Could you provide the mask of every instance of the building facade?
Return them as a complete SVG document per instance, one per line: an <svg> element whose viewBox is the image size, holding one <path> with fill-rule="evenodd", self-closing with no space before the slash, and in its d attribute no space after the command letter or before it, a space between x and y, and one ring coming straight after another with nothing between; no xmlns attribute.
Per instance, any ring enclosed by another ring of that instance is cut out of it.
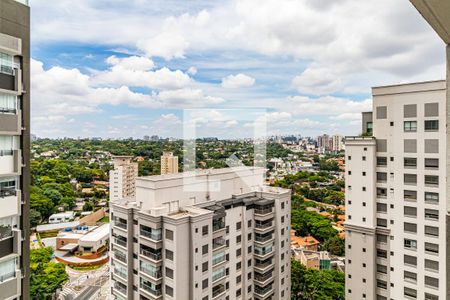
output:
<svg viewBox="0 0 450 300"><path fill-rule="evenodd" d="M138 175L138 163L133 162L133 156L114 156L113 161L114 169L110 171L109 178L110 182L109 191L109 195L110 201L116 201L120 199L127 198L133 198L135 195L135 182Z"/></svg>
<svg viewBox="0 0 450 300"><path fill-rule="evenodd" d="M194 173L145 177L137 178L136 201L119 201L111 206L112 234L111 243L112 299L290 299L290 191L278 188L262 187L263 169L245 168L235 173L230 169L199 171Z"/></svg>
<svg viewBox="0 0 450 300"><path fill-rule="evenodd" d="M339 151L343 150L344 146L343 141L343 136L339 135L333 135L332 138L332 145L331 150L335 152L339 152Z"/></svg>
<svg viewBox="0 0 450 300"><path fill-rule="evenodd" d="M30 182L29 159L30 131L30 26L30 13L27 1L1 0L0 5L0 208L0 270L0 299L29 299L29 188Z"/></svg>
<svg viewBox="0 0 450 300"><path fill-rule="evenodd" d="M448 167L447 158L447 150L446 81L435 81L373 88L373 118L369 121L367 112L362 130L370 122L373 126L373 136L359 137L347 137L346 145L346 299L424 299L428 300L449 299L448 292L449 288L448 271L449 271L448 246L450 227L449 222L447 192L448 184L446 180Z"/></svg>
<svg viewBox="0 0 450 300"><path fill-rule="evenodd" d="M177 174L178 172L178 157L174 156L172 152L163 152L163 154L161 157L161 175L168 174Z"/></svg>

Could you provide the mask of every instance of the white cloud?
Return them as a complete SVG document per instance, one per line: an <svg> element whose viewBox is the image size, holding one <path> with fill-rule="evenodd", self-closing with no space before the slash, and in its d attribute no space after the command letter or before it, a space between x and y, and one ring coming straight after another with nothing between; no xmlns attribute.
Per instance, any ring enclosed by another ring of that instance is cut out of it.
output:
<svg viewBox="0 0 450 300"><path fill-rule="evenodd" d="M196 75L198 71L197 68L193 67L190 67L187 72L188 74L192 75Z"/></svg>
<svg viewBox="0 0 450 300"><path fill-rule="evenodd" d="M230 75L226 77L222 78L222 87L230 89L242 88L247 87L253 86L255 82L255 79L247 75L240 73L236 75Z"/></svg>
<svg viewBox="0 0 450 300"><path fill-rule="evenodd" d="M334 74L330 69L321 67L323 68L308 68L301 74L295 77L292 82L295 88L301 93L316 95L323 95L332 93L338 90L342 87L342 82L338 75Z"/></svg>
<svg viewBox="0 0 450 300"><path fill-rule="evenodd" d="M140 71L147 71L153 69L155 66L154 62L150 59L146 57L138 56L131 56L122 58L118 58L118 57L114 55L107 58L106 61L109 65L116 66L118 66L122 68L127 70Z"/></svg>

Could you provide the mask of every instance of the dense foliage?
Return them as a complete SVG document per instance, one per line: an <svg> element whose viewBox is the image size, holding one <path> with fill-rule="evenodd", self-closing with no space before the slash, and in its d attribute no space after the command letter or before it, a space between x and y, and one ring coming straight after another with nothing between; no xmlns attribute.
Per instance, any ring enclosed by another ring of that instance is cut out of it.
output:
<svg viewBox="0 0 450 300"><path fill-rule="evenodd" d="M291 299L296 300L345 300L345 274L338 271L332 270L324 270L308 269L299 262L292 260L291 267Z"/></svg>
<svg viewBox="0 0 450 300"><path fill-rule="evenodd" d="M30 291L31 299L42 300L53 299L53 295L69 278L65 270L65 264L52 262L53 250L50 246L45 248L37 249L32 249L30 253L30 269L31 273L30 280Z"/></svg>

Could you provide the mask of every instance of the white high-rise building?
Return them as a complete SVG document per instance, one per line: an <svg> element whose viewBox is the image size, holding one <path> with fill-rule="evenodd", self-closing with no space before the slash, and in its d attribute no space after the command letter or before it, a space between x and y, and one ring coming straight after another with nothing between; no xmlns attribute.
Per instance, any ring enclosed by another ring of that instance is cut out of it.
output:
<svg viewBox="0 0 450 300"><path fill-rule="evenodd" d="M174 156L172 152L163 152L163 154L161 157L161 175L168 174L177 174L178 172L178 157Z"/></svg>
<svg viewBox="0 0 450 300"><path fill-rule="evenodd" d="M343 137L340 135L333 135L331 139L332 139L332 145L331 150L337 152L343 150Z"/></svg>
<svg viewBox="0 0 450 300"><path fill-rule="evenodd" d="M192 173L141 177L136 180L136 201L124 200L112 204L111 274L112 282L111 293L114 299L231 299L290 299L290 190L262 186L264 169L254 168L235 169L222 169L198 171Z"/></svg>
<svg viewBox="0 0 450 300"><path fill-rule="evenodd" d="M346 137L346 299L425 299L429 300L448 299L450 262L448 248L450 227L448 211L450 207L450 203L447 197L449 185L446 179L449 168L447 158L449 151L447 146L446 81L435 81L373 88L373 113L364 113L363 121L373 124L373 137Z"/></svg>
<svg viewBox="0 0 450 300"><path fill-rule="evenodd" d="M135 195L135 182L138 175L138 163L132 161L133 156L114 156L113 159L114 169L110 171L109 179L110 183L110 201L116 201L120 199L129 198L133 198Z"/></svg>

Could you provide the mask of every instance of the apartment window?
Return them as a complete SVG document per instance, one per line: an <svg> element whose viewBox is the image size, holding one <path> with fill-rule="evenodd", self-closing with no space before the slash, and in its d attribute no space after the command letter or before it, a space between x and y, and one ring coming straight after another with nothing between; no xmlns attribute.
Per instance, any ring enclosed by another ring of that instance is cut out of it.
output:
<svg viewBox="0 0 450 300"><path fill-rule="evenodd" d="M165 269L165 276L169 278L173 279L174 274L173 270L167 267Z"/></svg>
<svg viewBox="0 0 450 300"><path fill-rule="evenodd" d="M202 289L204 289L208 288L208 279L204 279L202 282Z"/></svg>
<svg viewBox="0 0 450 300"><path fill-rule="evenodd" d="M408 190L404 190L404 200L409 201L417 201L417 191Z"/></svg>
<svg viewBox="0 0 450 300"><path fill-rule="evenodd" d="M415 299L417 298L417 291L414 289L406 287L404 287L404 296Z"/></svg>
<svg viewBox="0 0 450 300"><path fill-rule="evenodd" d="M425 139L424 142L425 150L424 148L425 153L439 153L439 140L437 139Z"/></svg>
<svg viewBox="0 0 450 300"><path fill-rule="evenodd" d="M202 227L202 234L203 236L208 235L208 225L206 225Z"/></svg>
<svg viewBox="0 0 450 300"><path fill-rule="evenodd" d="M379 106L377 107L376 108L376 118L379 119L386 119L387 117L387 106Z"/></svg>
<svg viewBox="0 0 450 300"><path fill-rule="evenodd" d="M438 204L439 202L439 194L437 193L429 192L425 192L425 202L431 204Z"/></svg>
<svg viewBox="0 0 450 300"><path fill-rule="evenodd" d="M413 118L417 117L417 106L418 105L414 104L403 105L404 114L404 118Z"/></svg>
<svg viewBox="0 0 450 300"><path fill-rule="evenodd" d="M236 243L241 243L241 235L238 235L236 238Z"/></svg>
<svg viewBox="0 0 450 300"><path fill-rule="evenodd" d="M362 191L366 191L366 187L362 187Z"/></svg>
<svg viewBox="0 0 450 300"><path fill-rule="evenodd" d="M387 180L387 173L383 172L378 172L376 173L377 175L377 182L386 182Z"/></svg>
<svg viewBox="0 0 450 300"><path fill-rule="evenodd" d="M435 158L425 158L425 164L424 162L425 168L432 169L438 169L439 167L439 159Z"/></svg>
<svg viewBox="0 0 450 300"><path fill-rule="evenodd" d="M417 249L417 242L416 240L408 239L404 239L404 248L409 249Z"/></svg>
<svg viewBox="0 0 450 300"><path fill-rule="evenodd" d="M427 286L435 288L439 288L439 279L437 278L432 277L428 276L425 276L425 286Z"/></svg>
<svg viewBox="0 0 450 300"><path fill-rule="evenodd" d="M376 148L377 152L387 152L387 140L385 139L378 139L377 141Z"/></svg>
<svg viewBox="0 0 450 300"><path fill-rule="evenodd" d="M415 121L404 121L404 132L416 132L417 130L417 122Z"/></svg>
<svg viewBox="0 0 450 300"><path fill-rule="evenodd" d="M433 175L426 175L424 176L425 180L425 184L431 186L438 186L439 184L439 176Z"/></svg>
<svg viewBox="0 0 450 300"><path fill-rule="evenodd" d="M241 222L237 222L236 225L236 230L240 230L241 228L241 224L242 226Z"/></svg>
<svg viewBox="0 0 450 300"><path fill-rule="evenodd" d="M387 252L386 250L378 249L377 250L377 257L381 258L385 258L386 260L387 256Z"/></svg>
<svg viewBox="0 0 450 300"><path fill-rule="evenodd" d="M405 139L404 142L404 153L417 153L417 140L415 139Z"/></svg>
<svg viewBox="0 0 450 300"><path fill-rule="evenodd" d="M18 96L1 93L0 94L0 113L8 113L15 114L17 111L17 97Z"/></svg>
<svg viewBox="0 0 450 300"><path fill-rule="evenodd" d="M377 225L378 227L382 227L386 228L387 226L387 221L386 219L378 218L377 219Z"/></svg>
<svg viewBox="0 0 450 300"><path fill-rule="evenodd" d="M240 257L242 252L242 249L240 248L236 250L236 257Z"/></svg>
<svg viewBox="0 0 450 300"><path fill-rule="evenodd" d="M387 211L387 204L383 203L377 203L377 212L382 213L386 213Z"/></svg>
<svg viewBox="0 0 450 300"><path fill-rule="evenodd" d="M386 166L387 164L387 157L378 157L376 158L377 162L377 166Z"/></svg>
<svg viewBox="0 0 450 300"><path fill-rule="evenodd" d="M246 226L251 227L252 225L252 220L248 220L248 225ZM281 207L282 205L282 209L284 209L284 203L283 201Z"/></svg>
<svg viewBox="0 0 450 300"><path fill-rule="evenodd" d="M413 266L417 266L417 258L416 256L404 255L404 264L407 265Z"/></svg>
<svg viewBox="0 0 450 300"><path fill-rule="evenodd" d="M425 269L435 271L439 271L439 263L438 261L434 261L429 259L425 259Z"/></svg>
<svg viewBox="0 0 450 300"><path fill-rule="evenodd" d="M204 255L208 253L208 247L209 249L208 245L203 245L202 248L202 254Z"/></svg>
<svg viewBox="0 0 450 300"><path fill-rule="evenodd" d="M175 239L174 238L173 231L172 231L168 229L165 230L165 235L166 239L171 240Z"/></svg>
<svg viewBox="0 0 450 300"><path fill-rule="evenodd" d="M383 265L377 264L377 271L378 273L387 274L387 267Z"/></svg>
<svg viewBox="0 0 450 300"><path fill-rule="evenodd" d="M351 175L351 171L348 171L348 175Z"/></svg>
<svg viewBox="0 0 450 300"><path fill-rule="evenodd" d="M174 257L174 255L173 251L166 249L165 252L166 259L173 261Z"/></svg>
<svg viewBox="0 0 450 300"><path fill-rule="evenodd" d="M439 103L425 103L424 108L424 116L427 117L437 117L439 114Z"/></svg>
<svg viewBox="0 0 450 300"><path fill-rule="evenodd" d="M241 268L241 262L237 262L239 263L236 263L236 270L240 270Z"/></svg>
<svg viewBox="0 0 450 300"><path fill-rule="evenodd" d="M439 127L439 121L437 120L426 120L424 121L425 131L438 131Z"/></svg>
<svg viewBox="0 0 450 300"><path fill-rule="evenodd" d="M425 251L433 254L438 254L439 252L439 245L437 244L425 242Z"/></svg>
<svg viewBox="0 0 450 300"><path fill-rule="evenodd" d="M385 188L378 188L376 189L377 193L377 197L380 198L386 198L387 196L387 189Z"/></svg>
<svg viewBox="0 0 450 300"><path fill-rule="evenodd" d="M407 185L416 185L417 183L417 174L404 174L404 184Z"/></svg>
<svg viewBox="0 0 450 300"><path fill-rule="evenodd" d="M13 56L10 55L5 53L0 52L0 73L3 73L13 75Z"/></svg>
<svg viewBox="0 0 450 300"><path fill-rule="evenodd" d="M377 283L377 287L381 289L387 289L387 285L386 281L380 280L378 278Z"/></svg>
<svg viewBox="0 0 450 300"><path fill-rule="evenodd" d="M346 159L351 160L351 156L347 156L349 157Z"/></svg>
<svg viewBox="0 0 450 300"><path fill-rule="evenodd" d="M439 220L439 212L438 210L430 209L425 209L425 219L429 220L433 220L435 221Z"/></svg>
<svg viewBox="0 0 450 300"><path fill-rule="evenodd" d="M438 296L427 293L425 293L425 300L439 300L439 297Z"/></svg>
<svg viewBox="0 0 450 300"><path fill-rule="evenodd" d="M404 216L409 217L416 217L417 215L417 208L415 207L408 206L404 206Z"/></svg>
<svg viewBox="0 0 450 300"><path fill-rule="evenodd" d="M438 237L439 235L439 228L437 227L431 226L427 226L426 224L425 229L425 235L431 236L434 237Z"/></svg>
<svg viewBox="0 0 450 300"><path fill-rule="evenodd" d="M405 222L404 225L404 232L413 233L417 233L417 224L413 223L409 223Z"/></svg>
<svg viewBox="0 0 450 300"><path fill-rule="evenodd" d="M404 160L404 167L407 168L416 168L417 166L417 158L413 158L405 157Z"/></svg>
<svg viewBox="0 0 450 300"><path fill-rule="evenodd" d="M417 274L412 272L406 271L404 271L404 280L407 281L413 282L417 282Z"/></svg>
<svg viewBox="0 0 450 300"><path fill-rule="evenodd" d="M202 265L202 272L206 272L208 269L208 262L203 262Z"/></svg>
<svg viewBox="0 0 450 300"><path fill-rule="evenodd" d="M388 237L387 235L377 234L376 239L377 237L377 242L382 243L387 243Z"/></svg>
<svg viewBox="0 0 450 300"><path fill-rule="evenodd" d="M166 295L173 296L173 288L169 286L166 284L165 287L165 291Z"/></svg>

